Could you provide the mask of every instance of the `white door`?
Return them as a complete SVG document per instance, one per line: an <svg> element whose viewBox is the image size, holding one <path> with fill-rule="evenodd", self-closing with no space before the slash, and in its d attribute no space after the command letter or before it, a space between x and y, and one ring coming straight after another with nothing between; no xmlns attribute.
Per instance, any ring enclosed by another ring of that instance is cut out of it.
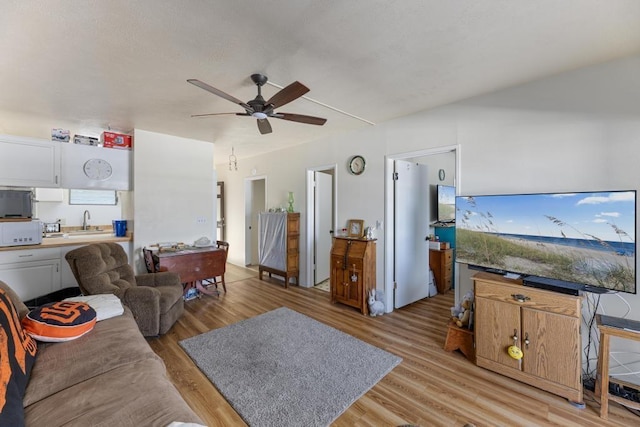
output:
<svg viewBox="0 0 640 427"><path fill-rule="evenodd" d="M314 172L315 178L314 205L314 240L315 262L315 269L314 284L317 284L329 278L330 272L329 261L332 241L333 221L332 215L333 209L333 180L332 175L317 171Z"/></svg>
<svg viewBox="0 0 640 427"><path fill-rule="evenodd" d="M427 170L426 165L396 159L395 164L396 178L394 182L394 233L395 237L394 246L395 258L394 262L395 302L395 308L399 308L429 296L429 254L427 237L429 233L429 190Z"/></svg>

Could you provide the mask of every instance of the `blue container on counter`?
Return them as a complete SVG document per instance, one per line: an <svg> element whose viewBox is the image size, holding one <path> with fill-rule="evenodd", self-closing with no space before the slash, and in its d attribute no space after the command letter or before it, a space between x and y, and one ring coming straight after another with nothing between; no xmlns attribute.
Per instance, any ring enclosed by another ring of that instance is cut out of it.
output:
<svg viewBox="0 0 640 427"><path fill-rule="evenodd" d="M113 220L112 222L114 233L116 237L124 237L126 236L127 228L127 221L125 220Z"/></svg>

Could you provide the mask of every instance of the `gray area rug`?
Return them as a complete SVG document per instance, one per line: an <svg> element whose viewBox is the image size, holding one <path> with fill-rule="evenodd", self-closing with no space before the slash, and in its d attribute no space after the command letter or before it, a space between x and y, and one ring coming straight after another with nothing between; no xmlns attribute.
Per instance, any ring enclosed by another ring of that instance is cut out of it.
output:
<svg viewBox="0 0 640 427"><path fill-rule="evenodd" d="M251 426L327 426L402 361L401 358L287 308L282 307L267 313L181 341L181 346L245 421Z"/></svg>

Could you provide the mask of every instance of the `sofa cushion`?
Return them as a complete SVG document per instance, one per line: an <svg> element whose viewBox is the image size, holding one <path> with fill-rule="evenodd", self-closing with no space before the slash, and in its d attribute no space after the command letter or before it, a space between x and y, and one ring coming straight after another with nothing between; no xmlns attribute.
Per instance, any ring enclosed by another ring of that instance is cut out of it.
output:
<svg viewBox="0 0 640 427"><path fill-rule="evenodd" d="M92 331L76 340L59 343L40 343L38 358L34 365L31 379L28 384L24 400L25 407L74 385L107 372L135 362L150 359L160 359L153 351L139 331L136 323L129 309L125 308L124 314L104 321L98 322Z"/></svg>
<svg viewBox="0 0 640 427"><path fill-rule="evenodd" d="M12 302L17 311L19 318L20 319L24 318L29 311L29 309L22 301L15 292L7 284L0 280L0 289L4 290L7 295Z"/></svg>
<svg viewBox="0 0 640 427"><path fill-rule="evenodd" d="M161 360L147 360L129 364L86 380L25 408L25 417L28 425L49 426L54 419L56 425L101 426L167 426L174 421L202 423L185 402L165 374L165 367Z"/></svg>
<svg viewBox="0 0 640 427"><path fill-rule="evenodd" d="M84 302L91 306L96 312L96 317L98 322L113 317L121 315L124 313L124 309L121 300L116 296L112 294L98 294L94 295L81 295L81 296L65 298L64 301L77 301Z"/></svg>
<svg viewBox="0 0 640 427"><path fill-rule="evenodd" d="M86 303L82 302L61 301L46 304L31 311L22 321L22 325L28 334L39 341L52 342L59 342L68 341L79 338L93 329L96 323L96 311Z"/></svg>
<svg viewBox="0 0 640 427"><path fill-rule="evenodd" d="M23 331L16 308L4 289L0 289L0 426L18 426L24 424L23 398L36 355L37 345L35 341Z"/></svg>

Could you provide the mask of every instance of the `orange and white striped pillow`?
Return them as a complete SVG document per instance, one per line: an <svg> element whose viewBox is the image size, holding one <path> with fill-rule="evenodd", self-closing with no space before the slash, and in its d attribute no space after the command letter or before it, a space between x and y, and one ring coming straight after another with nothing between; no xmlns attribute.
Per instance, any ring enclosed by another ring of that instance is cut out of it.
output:
<svg viewBox="0 0 640 427"><path fill-rule="evenodd" d="M80 337L93 329L96 322L96 311L86 303L80 302L61 301L59 302L49 303L31 311L22 321L22 325L25 331L31 336L39 341L52 342L59 342L72 340Z"/></svg>

